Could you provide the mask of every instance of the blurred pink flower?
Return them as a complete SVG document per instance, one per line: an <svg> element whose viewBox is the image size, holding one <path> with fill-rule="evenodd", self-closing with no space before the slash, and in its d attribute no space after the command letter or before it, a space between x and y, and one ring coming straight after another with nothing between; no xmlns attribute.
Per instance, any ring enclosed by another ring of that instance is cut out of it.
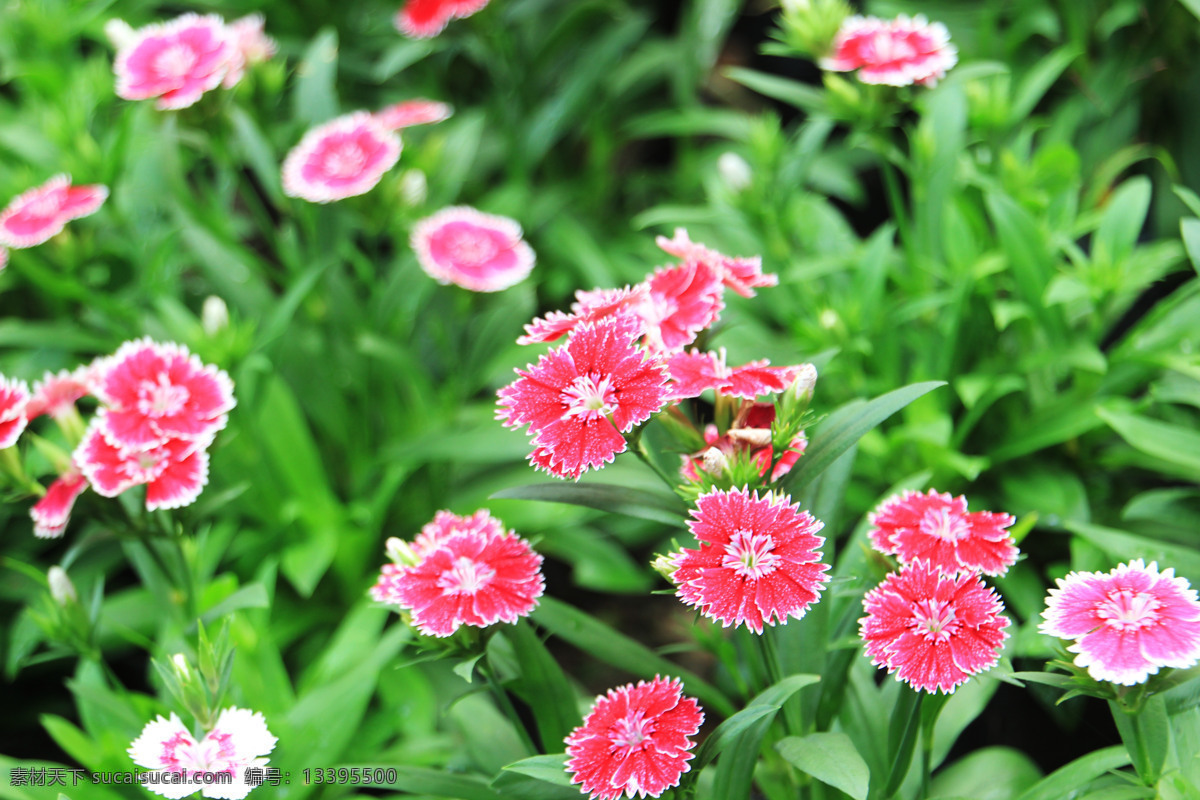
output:
<svg viewBox="0 0 1200 800"><path fill-rule="evenodd" d="M647 280L648 296L637 306L636 313L644 320L645 346L656 352L678 351L695 340L699 332L709 327L718 319L720 311L724 308L722 274L719 270L701 261L690 261L671 267L658 268Z"/></svg>
<svg viewBox="0 0 1200 800"><path fill-rule="evenodd" d="M27 405L30 397L28 386L25 382L0 375L0 450L14 446L28 424Z"/></svg>
<svg viewBox="0 0 1200 800"><path fill-rule="evenodd" d="M1155 562L1146 565L1141 558L1118 566L1108 573L1074 572L1057 581L1057 587L1050 590L1039 631L1048 635L1074 640L1067 650L1076 653L1075 664L1086 669L1094 679L1124 685L1136 685L1144 682L1161 668L1190 668L1200 660L1200 601L1186 579L1174 576L1174 570L1169 568L1160 573Z"/></svg>
<svg viewBox="0 0 1200 800"><path fill-rule="evenodd" d="M468 17L485 7L489 0L408 0L396 15L395 25L401 33L414 38L428 38L439 34L452 19Z"/></svg>
<svg viewBox="0 0 1200 800"><path fill-rule="evenodd" d="M622 796L658 797L666 790L678 785L682 774L690 770L689 760L693 758L694 738L703 723L704 715L695 699L683 695L681 681L657 676L650 682L642 681L612 689L597 698L582 724L566 738L567 770L572 776L572 784L580 784L581 791L591 798L614 800Z"/></svg>
<svg viewBox="0 0 1200 800"><path fill-rule="evenodd" d="M703 352L693 349L689 352L674 353L669 357L668 364L673 382L671 386L672 398L679 399L699 396L705 389L712 389L722 395L754 400L757 396L778 393L786 390L809 365L798 365L783 367L771 367L766 359L754 361L739 367L730 368L726 364L725 352L722 348L715 352Z"/></svg>
<svg viewBox="0 0 1200 800"><path fill-rule="evenodd" d="M673 559L677 596L686 604L696 607L703 615L720 622L724 627L744 625L755 633L762 633L764 626L802 618L811 604L817 602L828 576L823 573L830 567L820 562L823 537L816 535L824 525L784 496L769 494L762 497L743 488L729 491L715 489L698 497L687 526L701 544L699 549L682 549Z"/></svg>
<svg viewBox="0 0 1200 800"><path fill-rule="evenodd" d="M181 344L160 344L147 339L125 342L105 363L96 393L107 407L105 429L112 442L124 448L143 449L160 445L169 439L196 440L209 439L226 425L227 414L236 404L231 380L225 372L212 365L204 365Z"/></svg>
<svg viewBox="0 0 1200 800"><path fill-rule="evenodd" d="M227 25L227 32L233 43L229 61L229 67L222 82L223 88L231 88L237 84L243 76L246 66L269 60L277 51L277 43L264 33L265 20L262 14L254 13L237 19Z"/></svg>
<svg viewBox="0 0 1200 800"><path fill-rule="evenodd" d="M449 119L454 109L448 104L443 102L418 98L395 103L375 112L374 117L384 127L390 130L396 130L417 125L437 123Z"/></svg>
<svg viewBox="0 0 1200 800"><path fill-rule="evenodd" d="M523 240L520 224L509 218L484 213L466 205L445 208L416 223L411 234L411 245L423 270L441 284L452 283L468 290L480 292L496 292L510 287L529 276L535 262L534 250Z"/></svg>
<svg viewBox="0 0 1200 800"><path fill-rule="evenodd" d="M101 496L114 497L135 486L146 485L146 507L148 511L183 507L195 501L207 483L209 459L206 449L211 440L203 439L197 441L172 438L143 449L125 447L114 443L106 426L107 418L102 408L92 422L72 457L74 465L87 479L90 486Z"/></svg>
<svg viewBox="0 0 1200 800"><path fill-rule="evenodd" d="M419 560L414 566L386 564L370 594L375 600L411 609L413 625L423 634L444 637L451 635L463 624L483 628L501 621L512 623L531 612L545 588L540 569L542 557L531 549L528 543L485 512L457 520L457 525L445 516L435 523L440 527L426 540L423 546L413 548Z"/></svg>
<svg viewBox="0 0 1200 800"><path fill-rule="evenodd" d="M27 248L43 243L62 231L68 221L94 213L107 198L108 190L104 185L71 186L69 175L59 174L40 186L30 189L12 200L0 215L0 245L16 248Z"/></svg>
<svg viewBox="0 0 1200 800"><path fill-rule="evenodd" d="M660 235L656 239L656 243L661 249L685 262L698 261L704 263L721 274L723 283L738 294L745 297L755 297L754 288L774 286L778 284L778 276L774 274L763 274L761 256L747 257L729 257L698 243L691 242L685 228L676 228L672 240Z"/></svg>
<svg viewBox="0 0 1200 800"><path fill-rule="evenodd" d="M287 156L282 167L282 185L287 195L318 203L326 203L365 193L376 186L384 174L398 162L402 147L400 138L382 125L368 111L358 111L334 119L308 131Z"/></svg>
<svg viewBox="0 0 1200 800"><path fill-rule="evenodd" d="M943 23L929 23L922 14L912 18L902 15L890 21L856 15L845 19L832 45L833 55L820 61L822 68L833 71L858 71L858 79L864 83L897 86L917 85L934 86L957 61L957 50L949 41L949 33Z"/></svg>
<svg viewBox="0 0 1200 800"><path fill-rule="evenodd" d="M498 418L509 428L528 424L535 448L531 458L535 465L557 476L578 478L585 470L602 467L626 449L625 434L660 410L667 398L665 365L633 344L641 325L628 315L580 325L564 345L542 356L536 366L528 365L517 380L499 390Z"/></svg>
<svg viewBox="0 0 1200 800"><path fill-rule="evenodd" d="M600 289L576 292L576 302L572 303L570 313L554 311L524 326L526 334L517 339L517 343L523 345L554 341L566 335L585 322L595 322L618 314L627 313L649 298L649 286L643 283L632 287L628 286L620 289Z"/></svg>
<svg viewBox="0 0 1200 800"><path fill-rule="evenodd" d="M948 577L926 562L918 561L891 575L864 596L866 616L860 619L860 633L873 664L884 667L918 691L951 693L971 676L991 668L998 662L1001 647L1007 636L1008 619L1002 615L1003 604L994 591L986 587L978 575L969 573Z"/></svg>
<svg viewBox="0 0 1200 800"><path fill-rule="evenodd" d="M1016 519L1007 513L967 512L967 499L963 496L956 497L932 489L926 494L910 491L891 497L868 516L872 527L868 534L873 547L883 553L896 555L903 565L921 559L945 574L976 571L989 575L1002 575L1017 559L1018 550L1008 529Z"/></svg>
<svg viewBox="0 0 1200 800"><path fill-rule="evenodd" d="M73 469L60 476L50 485L45 494L31 509L31 516L34 522L34 536L41 538L56 538L62 536L68 523L73 506L78 496L87 489L88 484L84 476L77 470Z"/></svg>
<svg viewBox="0 0 1200 800"><path fill-rule="evenodd" d="M61 370L57 373L47 372L40 381L34 383L31 397L26 410L27 416L31 420L43 414L47 414L52 417L58 419L75 407L75 401L91 393L81 368L73 371Z"/></svg>
<svg viewBox="0 0 1200 800"><path fill-rule="evenodd" d="M198 743L174 712L168 720L160 716L147 724L138 738L132 742L127 752L133 761L140 766L157 772L182 773L186 782L148 781L142 784L147 789L163 796L177 800L199 791L203 797L236 800L246 797L255 786L245 781L245 769L252 767L263 768L269 761L264 757L274 749L277 739L271 734L261 713L232 707L221 711L212 730ZM231 774L230 783L206 783L197 773L223 773Z"/></svg>
<svg viewBox="0 0 1200 800"><path fill-rule="evenodd" d="M191 106L206 92L217 87L225 77L235 57L236 43L220 16L189 13L168 22L152 24L115 38L120 44L114 65L117 80L116 93L124 99L134 100L157 98L158 109L177 109Z"/></svg>

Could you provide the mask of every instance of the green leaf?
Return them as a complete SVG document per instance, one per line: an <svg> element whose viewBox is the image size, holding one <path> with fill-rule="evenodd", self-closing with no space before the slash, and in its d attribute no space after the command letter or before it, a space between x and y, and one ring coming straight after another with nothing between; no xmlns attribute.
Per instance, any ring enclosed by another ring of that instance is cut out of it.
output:
<svg viewBox="0 0 1200 800"><path fill-rule="evenodd" d="M1014 125L1026 120L1040 100L1071 63L1081 54L1075 46L1065 46L1048 54L1024 75L1015 91L1009 114L1009 124Z"/></svg>
<svg viewBox="0 0 1200 800"><path fill-rule="evenodd" d="M749 69L738 67L731 67L723 70L725 76L763 95L811 112L819 112L824 110L826 103L824 93L808 84Z"/></svg>
<svg viewBox="0 0 1200 800"><path fill-rule="evenodd" d="M782 481L783 488L795 493L811 482L840 456L856 444L863 435L918 398L939 387L946 385L944 381L928 381L902 387L875 398L868 402L856 401L838 409L814 429L803 459Z"/></svg>
<svg viewBox="0 0 1200 800"><path fill-rule="evenodd" d="M677 526L681 526L686 515L685 505L679 499L671 495L636 488L599 483L548 483L528 485L501 490L492 494L490 499L520 499L576 505Z"/></svg>
<svg viewBox="0 0 1200 800"><path fill-rule="evenodd" d="M1036 783L1041 777L1041 772L1035 763L1026 755L1014 749L1006 747L987 747L973 752L940 770L932 782L930 796L936 798L960 797L975 800L1009 800Z"/></svg>
<svg viewBox="0 0 1200 800"><path fill-rule="evenodd" d="M1137 713L1129 714L1114 701L1110 700L1109 705L1115 724L1137 772L1146 786L1154 786L1162 773L1170 741L1170 729L1165 701L1162 694L1156 694L1148 699Z"/></svg>
<svg viewBox="0 0 1200 800"><path fill-rule="evenodd" d="M579 721L575 694L562 669L530 626L521 619L515 625L504 629L504 636L511 641L521 676L516 690L533 711L543 750L557 749Z"/></svg>
<svg viewBox="0 0 1200 800"><path fill-rule="evenodd" d="M1200 434L1193 429L1162 422L1116 409L1102 406L1096 408L1096 413L1107 423L1131 446L1140 451L1178 466L1186 473L1200 480Z"/></svg>
<svg viewBox="0 0 1200 800"><path fill-rule="evenodd" d="M42 725L58 745L73 759L91 770L99 769L104 755L99 746L77 727L62 717L44 713L39 719Z"/></svg>
<svg viewBox="0 0 1200 800"><path fill-rule="evenodd" d="M1200 581L1200 554L1195 548L1176 545L1123 531L1083 522L1066 521L1064 527L1105 551L1115 558L1123 561L1137 558L1158 561L1160 565L1173 567L1176 572L1193 582Z"/></svg>
<svg viewBox="0 0 1200 800"><path fill-rule="evenodd" d="M1179 0L1195 17L1200 18L1200 0Z"/></svg>
<svg viewBox="0 0 1200 800"><path fill-rule="evenodd" d="M901 685L899 697L892 709L888 731L888 763L892 765L883 792L884 797L892 797L902 784L912 762L921 719L921 707L925 694Z"/></svg>
<svg viewBox="0 0 1200 800"><path fill-rule="evenodd" d="M805 687L817 683L820 679L818 675L806 674L798 674L787 677L765 690L757 696L742 710L727 719L711 732L697 752L691 768L698 770L703 768L723 750L737 740L759 721L773 719L783 703L796 692Z"/></svg>
<svg viewBox="0 0 1200 800"><path fill-rule="evenodd" d="M1043 294L1055 271L1054 260L1044 233L1032 215L1008 196L997 192L989 192L985 198L988 214L996 228L1001 251L1007 260L1018 298L1028 306L1054 340L1061 341L1064 327L1060 313L1043 303Z"/></svg>
<svg viewBox="0 0 1200 800"><path fill-rule="evenodd" d="M372 782L355 784L360 786L396 790L412 794L459 800L504 800L504 796L491 789L483 779L473 776L453 774L444 770L382 764L339 764L337 768L360 770L372 776L379 770L393 770L398 774L395 782Z"/></svg>
<svg viewBox="0 0 1200 800"><path fill-rule="evenodd" d="M1138 176L1123 182L1111 196L1093 238L1092 256L1094 261L1107 264L1119 263L1128 257L1135 245L1148 213L1151 196L1151 185L1148 177Z"/></svg>
<svg viewBox="0 0 1200 800"><path fill-rule="evenodd" d="M292 94L293 116L296 120L310 126L334 118L338 113L338 102L335 88L338 56L338 37L335 28L327 27L321 30L308 46L296 71L296 78Z"/></svg>
<svg viewBox="0 0 1200 800"><path fill-rule="evenodd" d="M1075 760L1041 780L1019 796L1018 800L1058 800L1078 792L1093 780L1107 772L1130 764L1130 758L1124 747L1117 745L1092 752Z"/></svg>
<svg viewBox="0 0 1200 800"><path fill-rule="evenodd" d="M581 611L551 597L543 597L531 616L536 623L597 659L645 678L658 674L679 676L685 684L687 693L695 695L703 705L718 714L728 716L734 713L734 706L722 693L695 674L656 654L648 648Z"/></svg>
<svg viewBox="0 0 1200 800"><path fill-rule="evenodd" d="M848 736L839 732L819 732L800 737L786 737L775 746L782 757L802 771L858 800L866 800L870 777L867 765Z"/></svg>
<svg viewBox="0 0 1200 800"><path fill-rule="evenodd" d="M568 787L574 787L565 768L566 754L558 754L542 755L526 758L504 767L503 770L529 776L545 782ZM574 792L578 793L578 789L574 788Z"/></svg>

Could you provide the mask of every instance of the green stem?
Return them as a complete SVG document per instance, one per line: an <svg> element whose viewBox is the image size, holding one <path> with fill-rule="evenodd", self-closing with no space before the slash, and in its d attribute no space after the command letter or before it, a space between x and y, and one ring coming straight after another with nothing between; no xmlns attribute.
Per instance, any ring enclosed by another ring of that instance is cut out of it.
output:
<svg viewBox="0 0 1200 800"><path fill-rule="evenodd" d="M899 237L909 265L916 267L916 258L910 220L899 180L898 172L884 152L881 156L881 169L890 206L896 222Z"/></svg>
<svg viewBox="0 0 1200 800"><path fill-rule="evenodd" d="M535 755L540 752L530 736L528 731L516 711L506 691L496 678L492 670L485 662L486 658L479 660L478 667L485 680L490 691L497 704L508 719L530 755Z"/></svg>

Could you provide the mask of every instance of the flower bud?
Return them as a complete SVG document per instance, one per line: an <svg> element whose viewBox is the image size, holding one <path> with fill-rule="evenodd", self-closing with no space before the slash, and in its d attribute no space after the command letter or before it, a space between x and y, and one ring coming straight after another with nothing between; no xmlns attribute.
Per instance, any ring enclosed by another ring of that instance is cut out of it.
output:
<svg viewBox="0 0 1200 800"><path fill-rule="evenodd" d="M806 404L812 399L818 374L814 364L802 364L796 379L787 391L791 399Z"/></svg>
<svg viewBox="0 0 1200 800"><path fill-rule="evenodd" d="M651 566L654 570L665 578L668 582L675 583L674 576L677 569L677 559L682 555L681 551L676 553L660 554L651 562Z"/></svg>
<svg viewBox="0 0 1200 800"><path fill-rule="evenodd" d="M66 572L60 566L54 565L48 571L47 577L51 596L59 606L64 607L79 600L75 587Z"/></svg>
<svg viewBox="0 0 1200 800"><path fill-rule="evenodd" d="M720 154L717 163L718 172L726 186L733 192L741 192L748 188L753 180L753 174L750 166L744 158L731 150Z"/></svg>
<svg viewBox="0 0 1200 800"><path fill-rule="evenodd" d="M402 566L416 565L420 560L412 549L409 543L404 540L397 537L389 537L385 543L385 554L395 563Z"/></svg>
<svg viewBox="0 0 1200 800"><path fill-rule="evenodd" d="M400 176L399 187L400 198L408 205L415 207L424 203L427 197L427 181L425 173L419 169L408 169Z"/></svg>
<svg viewBox="0 0 1200 800"><path fill-rule="evenodd" d="M218 296L210 295L205 300L202 307L201 315L202 327L208 336L214 336L229 325L229 315L228 308L224 300Z"/></svg>
<svg viewBox="0 0 1200 800"><path fill-rule="evenodd" d="M719 476L725 473L729 466L727 457L718 447L709 447L702 455L702 469L709 474Z"/></svg>

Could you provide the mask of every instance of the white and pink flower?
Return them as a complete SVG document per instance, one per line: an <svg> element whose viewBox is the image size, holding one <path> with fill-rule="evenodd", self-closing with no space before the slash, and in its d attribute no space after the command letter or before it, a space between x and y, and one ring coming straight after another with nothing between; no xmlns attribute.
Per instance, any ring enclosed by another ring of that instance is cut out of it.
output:
<svg viewBox="0 0 1200 800"><path fill-rule="evenodd" d="M523 240L520 224L509 218L484 213L467 206L447 207L416 223L411 236L411 244L424 271L440 283L453 284L476 292L496 292L510 287L529 276L535 262L534 250Z"/></svg>
<svg viewBox="0 0 1200 800"><path fill-rule="evenodd" d="M157 107L161 109L179 109L193 105L205 93L221 84L234 62L238 45L220 16L189 13L168 22L151 24L130 33L126 31L115 37L121 44L114 63L117 96L130 100L157 98Z"/></svg>
<svg viewBox="0 0 1200 800"><path fill-rule="evenodd" d="M34 535L40 538L57 538L62 536L68 523L75 501L88 487L87 481L81 472L73 468L53 481L43 497L31 508L31 516L34 522Z"/></svg>
<svg viewBox="0 0 1200 800"><path fill-rule="evenodd" d="M857 76L862 83L896 86L920 85L933 87L957 61L957 49L950 43L948 30L941 22L929 23L922 14L912 18L902 15L893 20L887 21L871 16L865 17L855 15L845 20L832 45L832 54L819 62L823 68L832 71L857 71Z"/></svg>
<svg viewBox="0 0 1200 800"><path fill-rule="evenodd" d="M222 81L223 88L232 88L242 79L246 66L269 60L277 51L276 41L266 35L264 29L265 21L262 14L255 13L235 20L226 26L233 43L228 69Z"/></svg>
<svg viewBox="0 0 1200 800"><path fill-rule="evenodd" d="M26 409L27 417L31 420L43 414L47 414L53 418L58 419L70 414L75 407L75 402L91 392L84 373L84 368L72 371L61 370L57 373L47 372L41 380L34 383L32 393Z"/></svg>
<svg viewBox="0 0 1200 800"><path fill-rule="evenodd" d="M13 379L0 375L0 450L14 446L28 423L27 406L30 397L28 386L24 381Z"/></svg>
<svg viewBox="0 0 1200 800"><path fill-rule="evenodd" d="M191 440L171 438L146 448L131 448L114 443L107 426L108 417L103 410L94 419L72 457L75 466L86 478L89 485L101 496L114 497L135 486L146 485L146 507L148 511L183 507L195 501L207 483L209 460L207 449L210 439Z"/></svg>
<svg viewBox="0 0 1200 800"><path fill-rule="evenodd" d="M366 193L378 184L384 174L397 163L402 149L401 139L369 112L357 111L334 119L308 131L287 156L282 167L282 180L284 191L287 195L318 203L327 203Z"/></svg>
<svg viewBox="0 0 1200 800"><path fill-rule="evenodd" d="M40 186L30 189L12 200L0 215L0 245L15 248L27 248L43 243L62 231L68 221L89 215L98 210L108 196L108 189L102 185L72 186L70 176L60 173Z"/></svg>
<svg viewBox="0 0 1200 800"><path fill-rule="evenodd" d="M443 102L419 98L394 103L376 112L374 116L381 125L389 130L397 130L412 126L437 123L449 119L453 112L452 106Z"/></svg>

